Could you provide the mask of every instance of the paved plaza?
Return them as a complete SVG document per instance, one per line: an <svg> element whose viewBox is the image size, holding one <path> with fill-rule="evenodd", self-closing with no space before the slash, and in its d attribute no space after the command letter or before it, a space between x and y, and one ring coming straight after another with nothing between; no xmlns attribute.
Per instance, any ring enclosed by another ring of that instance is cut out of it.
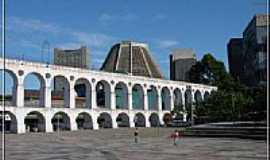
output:
<svg viewBox="0 0 270 160"><path fill-rule="evenodd" d="M266 141L259 141L243 139L223 138L205 138L185 137L180 140L177 146L173 146L172 140L168 138L174 129L170 128L140 128L140 142L137 144L134 143L133 136L134 129L107 129L70 132L60 132L60 139L56 133L39 133L23 134L19 135L13 134L6 135L6 159L9 160L89 160L171 160L177 159L186 160L266 160Z"/></svg>

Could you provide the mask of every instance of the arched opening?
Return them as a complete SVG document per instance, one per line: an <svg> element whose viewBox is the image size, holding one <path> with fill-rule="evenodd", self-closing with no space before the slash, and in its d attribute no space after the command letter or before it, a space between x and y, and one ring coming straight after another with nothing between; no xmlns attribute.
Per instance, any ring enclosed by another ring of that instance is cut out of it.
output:
<svg viewBox="0 0 270 160"><path fill-rule="evenodd" d="M171 99L170 94L170 92L168 88L167 87L163 87L165 88L162 88L161 94L162 102L162 110L165 110L170 111L171 109L171 102L170 97Z"/></svg>
<svg viewBox="0 0 270 160"><path fill-rule="evenodd" d="M84 113L80 113L76 119L76 121L78 129L93 129L93 124L91 116L87 113L83 112Z"/></svg>
<svg viewBox="0 0 270 160"><path fill-rule="evenodd" d="M44 107L45 105L45 81L43 77L43 76L38 73L33 72L28 74L27 74L25 78L24 79L24 106L27 107Z"/></svg>
<svg viewBox="0 0 270 160"><path fill-rule="evenodd" d="M201 105L200 104L202 101L202 96L200 91L198 90L196 91L194 97L195 95L194 99L195 97L195 101L196 105L195 106Z"/></svg>
<svg viewBox="0 0 270 160"><path fill-rule="evenodd" d="M118 127L130 127L129 120L129 116L125 113L121 113L117 116L116 120Z"/></svg>
<svg viewBox="0 0 270 160"><path fill-rule="evenodd" d="M53 129L54 131L61 130L65 131L66 130L70 130L70 119L68 115L66 113L62 112L57 112L53 117L51 123L52 121Z"/></svg>
<svg viewBox="0 0 270 160"><path fill-rule="evenodd" d="M66 107L64 108L69 108L70 92L70 85L68 79L66 77L58 75L60 76L54 76L52 83L53 89L51 93L51 103L52 107L61 108Z"/></svg>
<svg viewBox="0 0 270 160"><path fill-rule="evenodd" d="M190 89L187 89L185 92L185 106L187 113L187 120L190 121L191 120L192 108L192 104L193 106L192 101L192 94Z"/></svg>
<svg viewBox="0 0 270 160"><path fill-rule="evenodd" d="M107 81L103 80L99 81L96 85L96 103L98 107L103 108L110 108L110 104L111 102L110 98L111 92L110 85Z"/></svg>
<svg viewBox="0 0 270 160"><path fill-rule="evenodd" d="M160 122L159 117L157 113L152 113L149 118L150 123L151 127L156 127L160 126Z"/></svg>
<svg viewBox="0 0 270 160"><path fill-rule="evenodd" d="M43 115L39 112L35 111L28 113L25 118L24 121L25 126L26 130L26 132L45 132L45 119Z"/></svg>
<svg viewBox="0 0 270 160"><path fill-rule="evenodd" d="M77 80L76 80L74 88L75 92L76 92L75 97L75 107L78 108L91 108L91 85L87 79L81 78Z"/></svg>
<svg viewBox="0 0 270 160"><path fill-rule="evenodd" d="M5 90L3 91L5 92L0 94L1 101L1 105L3 103L2 100L4 100L5 104L5 106L16 106L17 88L18 83L17 78L15 73L9 70L6 70L5 68L4 72L1 68L0 73L1 77L5 76L4 77L4 79L1 78L0 81L1 82L0 87L1 91Z"/></svg>
<svg viewBox="0 0 270 160"><path fill-rule="evenodd" d="M158 95L156 87L151 85L149 89L147 90L148 104L149 110L158 110Z"/></svg>
<svg viewBox="0 0 270 160"><path fill-rule="evenodd" d="M204 94L204 101L205 101L209 98L210 94L207 90Z"/></svg>
<svg viewBox="0 0 270 160"><path fill-rule="evenodd" d="M170 113L166 113L165 115L164 113L163 119L164 125L167 126L171 126L173 119L172 115Z"/></svg>
<svg viewBox="0 0 270 160"><path fill-rule="evenodd" d="M98 124L99 124L99 128L112 128L112 119L109 113L104 112L100 114L97 120Z"/></svg>
<svg viewBox="0 0 270 160"><path fill-rule="evenodd" d="M135 84L132 89L132 105L133 109L137 109L142 110L144 109L144 94L142 86L138 84Z"/></svg>
<svg viewBox="0 0 270 160"><path fill-rule="evenodd" d="M120 82L116 84L115 89L116 106L116 109L128 109L128 89L125 83L121 82Z"/></svg>
<svg viewBox="0 0 270 160"><path fill-rule="evenodd" d="M3 115L3 111L0 111L0 122L1 120L0 126L0 130L2 133L3 125L2 127L3 123L2 123L3 121L3 117L4 119L4 132L7 133L17 133L17 121L16 116L12 113L8 111L5 111L4 114L4 118Z"/></svg>
<svg viewBox="0 0 270 160"><path fill-rule="evenodd" d="M174 106L176 109L176 107L180 110L182 110L183 109L182 96L181 90L177 88L177 89L174 90L174 98L173 96L174 100Z"/></svg>
<svg viewBox="0 0 270 160"><path fill-rule="evenodd" d="M146 120L144 115L141 113L137 113L134 118L135 127L145 127Z"/></svg>

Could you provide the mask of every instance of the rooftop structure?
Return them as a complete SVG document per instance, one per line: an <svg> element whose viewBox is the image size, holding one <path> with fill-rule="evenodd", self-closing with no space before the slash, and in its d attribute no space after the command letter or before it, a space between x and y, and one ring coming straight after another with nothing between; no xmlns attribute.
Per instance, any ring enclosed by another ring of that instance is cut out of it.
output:
<svg viewBox="0 0 270 160"><path fill-rule="evenodd" d="M153 58L152 58L147 44L129 41L123 41L123 42L116 44L110 49L109 53L104 62L101 68L101 70L109 72L113 72L124 73L131 75L138 76L142 76L156 78L161 78L163 77L160 70L158 66L155 62Z"/></svg>

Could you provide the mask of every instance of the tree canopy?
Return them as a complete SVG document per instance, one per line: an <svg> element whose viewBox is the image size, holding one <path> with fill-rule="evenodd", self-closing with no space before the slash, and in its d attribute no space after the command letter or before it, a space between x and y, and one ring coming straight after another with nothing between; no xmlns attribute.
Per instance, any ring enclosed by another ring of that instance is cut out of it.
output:
<svg viewBox="0 0 270 160"><path fill-rule="evenodd" d="M201 119L204 118L208 121L222 121L239 120L246 119L247 115L251 112L265 112L266 108L266 103L265 96L265 92L260 89L254 93L254 91L248 88L242 84L238 81L232 78L232 77L226 70L224 63L215 59L209 52L199 61L191 68L189 73L190 81L194 83L200 83L209 85L213 85L218 87L218 91L211 94L209 98L202 103L196 104L194 113L197 119ZM266 118L265 116L261 116L262 119Z"/></svg>

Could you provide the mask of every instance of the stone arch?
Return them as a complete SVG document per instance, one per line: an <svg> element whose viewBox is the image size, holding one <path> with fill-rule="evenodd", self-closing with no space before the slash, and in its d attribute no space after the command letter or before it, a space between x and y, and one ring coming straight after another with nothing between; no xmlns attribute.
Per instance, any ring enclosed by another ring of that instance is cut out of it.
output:
<svg viewBox="0 0 270 160"><path fill-rule="evenodd" d="M16 106L17 94L18 79L16 75L12 70L4 69L0 69L1 75L2 78L4 76L4 79L2 79L1 77L1 87L0 85L1 90L4 89L4 95L1 96L4 96L5 105L8 106ZM3 83L4 85L3 87L2 85ZM2 101L2 97L1 99L0 101ZM2 82L3 80L5 81L3 82ZM3 73L4 75L2 75Z"/></svg>
<svg viewBox="0 0 270 160"><path fill-rule="evenodd" d="M162 110L167 110L167 111L171 110L171 102L170 97L171 99L170 91L168 87L163 87L161 91L162 105Z"/></svg>
<svg viewBox="0 0 270 160"><path fill-rule="evenodd" d="M127 85L123 82L118 82L115 86L115 94L116 102L115 100L116 104L116 109L128 109L128 89Z"/></svg>
<svg viewBox="0 0 270 160"><path fill-rule="evenodd" d="M77 127L79 129L93 129L93 124L92 117L90 116L91 115L85 112L81 112L83 113L79 113L76 119Z"/></svg>
<svg viewBox="0 0 270 160"><path fill-rule="evenodd" d="M24 88L24 106L27 107L44 107L45 105L45 83L46 83L44 78L40 73L34 72L29 72L31 73L27 73L23 80ZM37 82L39 83L36 83Z"/></svg>
<svg viewBox="0 0 270 160"><path fill-rule="evenodd" d="M160 124L159 115L156 113L152 113L149 118L149 120L151 127L156 127L160 126Z"/></svg>
<svg viewBox="0 0 270 160"><path fill-rule="evenodd" d="M182 93L180 89L178 88L176 88L173 93L174 95L173 94L174 103L174 107L177 107L182 106L183 108L182 104L183 105L182 97Z"/></svg>
<svg viewBox="0 0 270 160"><path fill-rule="evenodd" d="M116 120L118 127L130 127L129 118L129 116L125 113L123 112L119 114L118 115L116 119Z"/></svg>
<svg viewBox="0 0 270 160"><path fill-rule="evenodd" d="M156 87L152 85L151 85L147 91L148 103L149 110L158 110L158 92Z"/></svg>
<svg viewBox="0 0 270 160"><path fill-rule="evenodd" d="M26 132L45 132L46 130L46 123L45 118L43 114L37 111L33 111L29 113L25 116L24 122L26 130Z"/></svg>
<svg viewBox="0 0 270 160"><path fill-rule="evenodd" d="M208 99L210 95L211 94L207 91L205 91L204 96L204 101Z"/></svg>
<svg viewBox="0 0 270 160"><path fill-rule="evenodd" d="M196 105L197 105L202 102L202 95L200 91L198 90L197 90L194 95L194 97Z"/></svg>
<svg viewBox="0 0 270 160"><path fill-rule="evenodd" d="M140 110L144 109L144 94L143 87L139 84L135 84L132 88L132 105L133 109L140 109Z"/></svg>
<svg viewBox="0 0 270 160"><path fill-rule="evenodd" d="M53 130L56 131L59 129L60 130L70 130L70 118L67 113L63 112L60 111L60 112L55 113L51 121L53 126Z"/></svg>
<svg viewBox="0 0 270 160"><path fill-rule="evenodd" d="M97 119L97 122L99 126L99 128L112 128L112 119L110 114L106 112L102 112Z"/></svg>
<svg viewBox="0 0 270 160"><path fill-rule="evenodd" d="M66 107L64 108L69 108L70 98L70 84L68 78L64 77L66 76L59 75L57 75L53 77L52 85L50 85L54 87L52 87L51 98L51 103L52 107L61 108Z"/></svg>
<svg viewBox="0 0 270 160"><path fill-rule="evenodd" d="M89 81L87 79L83 78L80 78L75 81L74 88L76 94L75 95L75 107L78 108L91 108L91 85Z"/></svg>
<svg viewBox="0 0 270 160"><path fill-rule="evenodd" d="M17 119L15 115L15 114L12 113L8 111L5 111L4 114L5 119L3 120L5 120L4 123L4 129L5 133L17 133ZM3 125L2 127L3 123L2 125L3 119L3 111L0 111L0 122L1 120L0 127L0 131L2 131Z"/></svg>
<svg viewBox="0 0 270 160"><path fill-rule="evenodd" d="M136 127L145 127L146 125L146 120L145 116L141 113L136 113L134 117L135 128Z"/></svg>
<svg viewBox="0 0 270 160"><path fill-rule="evenodd" d="M107 81L103 80L99 80L101 81L97 82L96 87L96 103L98 107L103 108L110 108L111 102L111 89L110 85Z"/></svg>
<svg viewBox="0 0 270 160"><path fill-rule="evenodd" d="M165 126L170 126L173 120L173 118L171 114L169 113L165 113L163 116L163 121Z"/></svg>

